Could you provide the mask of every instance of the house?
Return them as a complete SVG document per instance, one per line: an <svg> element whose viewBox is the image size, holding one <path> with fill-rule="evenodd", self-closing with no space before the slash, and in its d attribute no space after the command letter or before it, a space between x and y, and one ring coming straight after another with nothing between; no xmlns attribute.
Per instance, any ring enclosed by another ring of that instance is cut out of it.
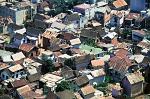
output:
<svg viewBox="0 0 150 99"><path fill-rule="evenodd" d="M96 20L102 24L104 27L104 19L105 13L108 13L106 12L110 13L111 11L111 10L107 3L102 2L98 2L97 5L98 5L95 10L97 10L95 12L95 16Z"/></svg>
<svg viewBox="0 0 150 99"><path fill-rule="evenodd" d="M16 96L16 89L18 88L26 85L29 84L27 80L23 79L19 79L21 80L16 80L12 82L10 82L10 86L12 86L9 88L13 88L10 90L10 94L13 96ZM8 84L8 86L9 86L9 85Z"/></svg>
<svg viewBox="0 0 150 99"><path fill-rule="evenodd" d="M63 23L71 26L70 27L70 28L75 29L80 28L84 28L84 26L88 21L84 16L79 13L72 13L74 14L66 15L67 16L63 19Z"/></svg>
<svg viewBox="0 0 150 99"><path fill-rule="evenodd" d="M125 0L117 0L113 2L113 7L114 5L115 9L120 10L124 8L128 5Z"/></svg>
<svg viewBox="0 0 150 99"><path fill-rule="evenodd" d="M135 11L139 12L143 10L145 10L146 0L137 0L139 1L135 0L130 0L130 5L131 11Z"/></svg>
<svg viewBox="0 0 150 99"><path fill-rule="evenodd" d="M58 47L59 43L60 45L60 40L58 37L57 39L58 33L52 32L47 30L47 31L44 32L41 36L42 39L41 40L40 46L46 49L52 49L55 47L57 47L59 51L60 49ZM50 50L52 51L54 50Z"/></svg>
<svg viewBox="0 0 150 99"><path fill-rule="evenodd" d="M84 4L86 3L74 6L73 11L76 12L83 14L86 18L88 18L89 21L91 19L94 18L95 12L94 13L95 9L95 8L89 4Z"/></svg>
<svg viewBox="0 0 150 99"><path fill-rule="evenodd" d="M47 60L52 60L54 62L58 61L57 60L57 59L52 51L48 50L44 51L43 51L40 56L40 59Z"/></svg>
<svg viewBox="0 0 150 99"><path fill-rule="evenodd" d="M24 21L25 21L29 18L26 18L30 16L32 17L31 11L30 13L31 7L30 2L23 2L25 1L17 3L12 4L14 3L9 3L9 4L5 2L4 1L3 5L0 6L0 16L4 16L7 17L11 16L12 19L14 23L18 25L22 25ZM10 5L12 6L9 6ZM8 13L5 13L6 12Z"/></svg>
<svg viewBox="0 0 150 99"><path fill-rule="evenodd" d="M48 14L48 13L52 7L52 5L50 5L48 1L44 1L40 3L39 2L38 7L37 5L38 11L39 13ZM35 1L36 0L34 0L34 1Z"/></svg>
<svg viewBox="0 0 150 99"><path fill-rule="evenodd" d="M143 85L144 79L142 75L138 73L130 73L132 74L128 74L122 81L122 83L125 94L129 96L130 97L134 97L140 95L142 92L143 94Z"/></svg>
<svg viewBox="0 0 150 99"><path fill-rule="evenodd" d="M82 42L90 40L95 40L93 41L97 42L102 39L102 37L106 35L106 32L104 31L103 26L99 25L101 26L92 27L89 27L82 29L80 35L79 33L80 39Z"/></svg>
<svg viewBox="0 0 150 99"><path fill-rule="evenodd" d="M25 36L21 34L16 33L13 37L13 44L17 49L21 44L26 43L27 43L27 38L25 38Z"/></svg>
<svg viewBox="0 0 150 99"><path fill-rule="evenodd" d="M29 82L38 82L40 79L41 75L41 71L39 72L37 68L33 66L30 66L26 67L26 69L27 77L25 78L27 78Z"/></svg>
<svg viewBox="0 0 150 99"><path fill-rule="evenodd" d="M0 51L0 55L1 61L6 62L10 62L14 60L11 59L11 55L15 54L14 53L9 51L1 50ZM8 60L8 58L9 58L9 59Z"/></svg>
<svg viewBox="0 0 150 99"><path fill-rule="evenodd" d="M150 56L148 55L150 46L149 41L144 39L145 40L140 41L137 45L137 47L136 51L138 51L138 52L143 54L146 55Z"/></svg>
<svg viewBox="0 0 150 99"><path fill-rule="evenodd" d="M85 54L81 55L75 56L73 60L74 64L76 70L81 70L87 68L90 63L91 59L93 59L93 56L89 54Z"/></svg>
<svg viewBox="0 0 150 99"><path fill-rule="evenodd" d="M63 24L65 23L57 22L53 22L51 25L52 30L56 31L54 32L65 31L67 26L68 25Z"/></svg>
<svg viewBox="0 0 150 99"><path fill-rule="evenodd" d="M81 88L81 94L83 98L84 96L84 99L89 99L93 97L94 97L95 89L94 90L93 86L89 85L86 86Z"/></svg>
<svg viewBox="0 0 150 99"><path fill-rule="evenodd" d="M103 83L105 81L105 77L106 73L105 73L104 69L97 69L99 70L95 70L91 71L90 75L87 75L88 78L89 76L89 83L92 85L96 85L100 83ZM91 74L91 78L90 76Z"/></svg>
<svg viewBox="0 0 150 99"><path fill-rule="evenodd" d="M27 59L24 59L23 66L26 68L35 67L38 73L41 73L42 64L36 61L29 58L25 58Z"/></svg>
<svg viewBox="0 0 150 99"><path fill-rule="evenodd" d="M58 98L59 99L77 99L74 93L68 90L63 90L65 91L57 92L56 94Z"/></svg>
<svg viewBox="0 0 150 99"><path fill-rule="evenodd" d="M81 76L75 79L75 84L76 82L77 86L82 87L88 84L89 82L89 80L87 76L86 75L82 75L84 76Z"/></svg>
<svg viewBox="0 0 150 99"><path fill-rule="evenodd" d="M57 84L64 80L64 78L53 74L48 73L46 74L41 76L40 81L40 87L44 88L42 87L45 85L48 89L49 87L51 91L54 91L57 86Z"/></svg>
<svg viewBox="0 0 150 99"><path fill-rule="evenodd" d="M116 84L112 86L112 96L116 98L122 95L123 93L123 88L121 88L120 83L116 83Z"/></svg>
<svg viewBox="0 0 150 99"><path fill-rule="evenodd" d="M79 38L75 38L75 39L70 40L71 47L72 46L75 48L79 48L79 47L81 43L80 39Z"/></svg>
<svg viewBox="0 0 150 99"><path fill-rule="evenodd" d="M61 75L66 79L70 79L68 80L73 79L79 76L79 72L75 70L73 70L67 66L65 66L61 68Z"/></svg>
<svg viewBox="0 0 150 99"><path fill-rule="evenodd" d="M19 48L24 54L26 57L36 57L37 55L37 50L38 50L35 45L33 45L29 43L24 43L20 45Z"/></svg>
<svg viewBox="0 0 150 99"><path fill-rule="evenodd" d="M27 43L30 43L37 46L39 42L38 43L38 39L43 32L42 31L44 30L37 28L31 27L27 27L26 30L26 36L25 36L27 39Z"/></svg>
<svg viewBox="0 0 150 99"><path fill-rule="evenodd" d="M2 72L1 73L1 79L6 80L10 78L15 78L15 79L19 78L26 77L26 74L24 69L23 66L22 66L19 64L12 66L6 69Z"/></svg>
<svg viewBox="0 0 150 99"><path fill-rule="evenodd" d="M24 85L26 86L23 86L19 88L16 89L17 93L17 98L22 99L29 99L40 98L43 96L38 93L34 92L30 86L28 85Z"/></svg>
<svg viewBox="0 0 150 99"><path fill-rule="evenodd" d="M132 64L131 65L131 60L127 57L120 58L119 56L115 56L111 58L110 57L109 63L108 63L110 67L110 71L112 76L113 76L113 79L118 81L119 80L123 79L128 70L128 69Z"/></svg>
<svg viewBox="0 0 150 99"><path fill-rule="evenodd" d="M99 58L104 56L104 53L102 49L97 47L93 47L85 44L81 44L80 46L80 50L85 53L88 54L93 55L96 59L100 59ZM92 58L91 57L91 59L92 59Z"/></svg>
<svg viewBox="0 0 150 99"><path fill-rule="evenodd" d="M16 62L17 61L21 61L19 60L25 59L25 55L21 52L17 52L19 53L16 53L12 55L11 54L12 60Z"/></svg>
<svg viewBox="0 0 150 99"><path fill-rule="evenodd" d="M135 25L140 25L135 21L138 20L140 18L140 14L139 13L135 13L131 12L129 13L127 13L129 14L125 16L124 25L127 27L133 27Z"/></svg>
<svg viewBox="0 0 150 99"><path fill-rule="evenodd" d="M105 64L104 60L100 59L96 60L91 60L91 67L94 69L99 69L103 68Z"/></svg>
<svg viewBox="0 0 150 99"><path fill-rule="evenodd" d="M146 34L143 30L132 30L132 40L137 41L142 41L144 37Z"/></svg>

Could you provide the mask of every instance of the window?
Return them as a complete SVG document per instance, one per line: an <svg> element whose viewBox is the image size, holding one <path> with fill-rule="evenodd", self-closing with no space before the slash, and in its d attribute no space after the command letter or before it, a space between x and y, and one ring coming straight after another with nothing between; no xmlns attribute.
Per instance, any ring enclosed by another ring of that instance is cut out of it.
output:
<svg viewBox="0 0 150 99"><path fill-rule="evenodd" d="M18 74L16 74L16 78L18 78Z"/></svg>
<svg viewBox="0 0 150 99"><path fill-rule="evenodd" d="M22 75L23 75L23 72L19 73Z"/></svg>
<svg viewBox="0 0 150 99"><path fill-rule="evenodd" d="M6 79L8 79L8 76L6 76Z"/></svg>
<svg viewBox="0 0 150 99"><path fill-rule="evenodd" d="M2 78L5 78L5 76L6 75L2 74Z"/></svg>
<svg viewBox="0 0 150 99"><path fill-rule="evenodd" d="M12 78L14 78L14 75L12 75Z"/></svg>

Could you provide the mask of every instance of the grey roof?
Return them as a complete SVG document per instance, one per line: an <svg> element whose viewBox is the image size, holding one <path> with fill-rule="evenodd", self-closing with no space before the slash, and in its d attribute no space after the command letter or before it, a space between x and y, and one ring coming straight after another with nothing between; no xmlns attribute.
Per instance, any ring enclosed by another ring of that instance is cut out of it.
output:
<svg viewBox="0 0 150 99"><path fill-rule="evenodd" d="M77 14L70 14L72 15L67 15L66 18L67 21L73 21L80 20L80 16Z"/></svg>
<svg viewBox="0 0 150 99"><path fill-rule="evenodd" d="M28 28L27 29L26 34L29 36L34 37L38 37L40 33L41 35L43 33L42 30L34 28L30 28L32 27Z"/></svg>
<svg viewBox="0 0 150 99"><path fill-rule="evenodd" d="M64 90L66 91L58 92L55 94L61 99L76 99L76 98L73 92L72 92L68 90Z"/></svg>

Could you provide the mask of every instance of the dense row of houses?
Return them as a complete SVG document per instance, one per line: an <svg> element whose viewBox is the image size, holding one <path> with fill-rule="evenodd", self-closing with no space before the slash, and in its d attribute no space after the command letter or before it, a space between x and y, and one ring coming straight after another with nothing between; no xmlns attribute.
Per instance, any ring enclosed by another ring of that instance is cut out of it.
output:
<svg viewBox="0 0 150 99"><path fill-rule="evenodd" d="M48 15L48 11L54 7L47 1L40 2L39 0L32 0L33 4L26 1L18 2L18 10L13 4L15 3L6 2L2 2L0 6L0 29L1 34L0 37L0 88L5 88L5 89L10 97L18 99L91 99L113 99L117 98L122 99L121 97L125 96L133 98L134 97L143 96L144 91L149 83L146 77L149 76L149 66L150 58L149 54L150 50L150 43L148 33L150 12L147 8L147 1L143 0L130 0L130 5L124 0L116 0L112 2L105 0L98 2L94 0L89 1L93 4L84 3L74 6L72 10L67 13L61 13L53 17ZM71 82L74 86L74 90L65 90L57 92L56 89L60 83L65 81ZM32 21L28 21L24 24L25 21L31 17ZM37 10L34 4L37 2ZM52 63L47 65L47 62L51 62ZM54 68L54 70L49 70Z"/></svg>

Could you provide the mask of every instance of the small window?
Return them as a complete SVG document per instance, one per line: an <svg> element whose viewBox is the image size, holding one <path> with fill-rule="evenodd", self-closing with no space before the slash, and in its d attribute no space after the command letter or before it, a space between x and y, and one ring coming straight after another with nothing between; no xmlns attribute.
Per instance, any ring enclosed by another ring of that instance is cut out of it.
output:
<svg viewBox="0 0 150 99"><path fill-rule="evenodd" d="M8 76L6 76L6 79L8 79Z"/></svg>
<svg viewBox="0 0 150 99"><path fill-rule="evenodd" d="M5 76L6 75L2 74L2 78L5 78Z"/></svg>
<svg viewBox="0 0 150 99"><path fill-rule="evenodd" d="M22 75L23 75L23 72L19 73Z"/></svg>
<svg viewBox="0 0 150 99"><path fill-rule="evenodd" d="M16 78L18 78L18 74L16 74Z"/></svg>
<svg viewBox="0 0 150 99"><path fill-rule="evenodd" d="M12 75L12 78L14 78L14 75Z"/></svg>

